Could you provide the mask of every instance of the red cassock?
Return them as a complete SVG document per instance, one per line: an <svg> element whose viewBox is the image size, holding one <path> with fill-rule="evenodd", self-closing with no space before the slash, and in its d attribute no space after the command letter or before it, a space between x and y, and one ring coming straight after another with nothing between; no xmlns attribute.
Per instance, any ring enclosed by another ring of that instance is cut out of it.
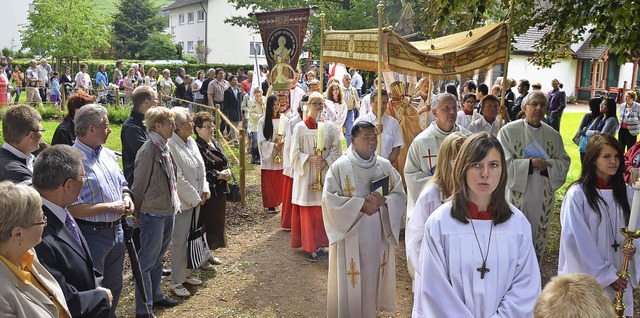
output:
<svg viewBox="0 0 640 318"><path fill-rule="evenodd" d="M282 228L287 229L292 229L292 209L293 209L291 201L292 193L293 179L283 174L283 188L282 195L283 193L282 202L282 206L281 221L280 223Z"/></svg>

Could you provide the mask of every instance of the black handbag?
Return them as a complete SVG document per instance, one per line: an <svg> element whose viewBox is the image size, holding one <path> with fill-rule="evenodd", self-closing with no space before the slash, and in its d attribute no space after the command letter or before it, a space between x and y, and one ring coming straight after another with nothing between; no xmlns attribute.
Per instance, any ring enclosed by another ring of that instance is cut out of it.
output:
<svg viewBox="0 0 640 318"><path fill-rule="evenodd" d="M228 184L229 190L227 194L227 200L233 202L240 202L241 200L241 194L239 185L235 176L231 170L231 175L233 179L233 183Z"/></svg>
<svg viewBox="0 0 640 318"><path fill-rule="evenodd" d="M191 225L188 238L188 249L187 251L188 255L187 269L196 269L203 265L211 256L209 250L208 245L206 239L206 234L203 227L197 227L196 212L195 207L192 212Z"/></svg>

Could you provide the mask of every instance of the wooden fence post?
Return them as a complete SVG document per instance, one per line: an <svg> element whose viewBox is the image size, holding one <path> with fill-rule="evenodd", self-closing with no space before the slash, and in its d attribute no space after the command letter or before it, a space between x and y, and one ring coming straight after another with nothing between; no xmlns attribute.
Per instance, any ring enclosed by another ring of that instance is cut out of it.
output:
<svg viewBox="0 0 640 318"><path fill-rule="evenodd" d="M246 147L245 143L246 137L246 130L242 127L239 131L240 148L239 151L239 162L240 186L239 184L241 195L241 204L243 207L247 205L246 190L246 183L245 172L246 174L245 165L245 157Z"/></svg>

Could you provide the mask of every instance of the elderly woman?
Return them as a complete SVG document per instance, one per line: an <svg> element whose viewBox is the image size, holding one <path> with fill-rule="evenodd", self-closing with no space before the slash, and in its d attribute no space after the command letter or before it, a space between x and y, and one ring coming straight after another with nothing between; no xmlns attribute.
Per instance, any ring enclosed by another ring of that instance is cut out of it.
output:
<svg viewBox="0 0 640 318"><path fill-rule="evenodd" d="M171 240L175 214L180 210L180 204L177 188L177 169L168 147L168 140L173 134L175 127L175 116L172 111L164 107L150 108L145 114L144 123L147 129L149 137L137 153L135 161L134 178L132 189L134 194L135 216L139 219L140 237L140 245L145 247L138 252L143 281L147 295L147 304L143 302L140 291L136 289L136 315L142 315L147 314L146 305L151 311L154 304L175 305L175 301L164 297L162 293L161 282L163 264L162 260Z"/></svg>
<svg viewBox="0 0 640 318"><path fill-rule="evenodd" d="M226 208L226 194L228 191L227 181L231 178L231 170L229 169L228 160L220 143L213 137L214 127L214 117L208 112L198 112L194 119L194 123L196 136L196 142L205 165L206 177L211 195L210 199L202 206L199 220L205 228L207 241L210 250L214 250L218 248L223 248L227 246L226 230L225 220ZM210 258L210 263L217 265L222 264L216 257Z"/></svg>
<svg viewBox="0 0 640 318"><path fill-rule="evenodd" d="M173 82L170 77L170 70L164 69L162 73L164 77L158 82L159 88L159 96L161 97L164 106L171 107L172 96L175 86Z"/></svg>
<svg viewBox="0 0 640 318"><path fill-rule="evenodd" d="M85 105L94 103L96 98L95 97L83 92L79 92L68 99L67 107L68 111L61 124L56 128L50 145L63 144L72 146L74 143L76 138L75 131L75 125L73 121L76 111Z"/></svg>
<svg viewBox="0 0 640 318"><path fill-rule="evenodd" d="M618 138L625 150L630 150L637 140L637 136L640 129L638 128L639 124L638 123L640 115L640 104L636 102L637 96L635 91L627 91L625 95L625 103L620 104L620 128L618 134Z"/></svg>
<svg viewBox="0 0 640 318"><path fill-rule="evenodd" d="M248 109L244 111L248 114L248 130L251 141L251 156L252 154L251 163L254 164L260 164L260 155L258 149L258 142L257 138L258 130L258 122L260 118L264 116L266 101L266 99L263 95L263 91L258 87L253 88L253 98L250 98L247 103Z"/></svg>
<svg viewBox="0 0 640 318"><path fill-rule="evenodd" d="M38 193L31 187L24 185L17 185L8 181L0 182L0 308L0 316L15 317L71 317L62 291L58 283L46 269L41 265L32 249L41 241L42 232L48 221L42 212L42 202Z"/></svg>
<svg viewBox="0 0 640 318"><path fill-rule="evenodd" d="M209 185L205 177L205 165L196 143L191 136L193 132L193 122L188 109L183 107L174 107L172 110L175 115L176 128L168 143L172 155L177 167L177 189L181 203L180 212L175 217L171 248L172 252L171 257L172 282L171 289L177 296L184 297L192 295L182 284L186 283L192 285L201 285L203 281L190 275L191 271L187 269L188 244L187 244L192 218L198 219L200 206L204 204L210 195ZM211 264L206 263L202 269L213 270Z"/></svg>
<svg viewBox="0 0 640 318"><path fill-rule="evenodd" d="M186 73L184 68L180 67L178 70L178 74L175 79L174 81L175 85L175 97L179 99L185 99L186 89L185 81ZM176 99L175 104L177 105L181 105L184 103L181 101Z"/></svg>

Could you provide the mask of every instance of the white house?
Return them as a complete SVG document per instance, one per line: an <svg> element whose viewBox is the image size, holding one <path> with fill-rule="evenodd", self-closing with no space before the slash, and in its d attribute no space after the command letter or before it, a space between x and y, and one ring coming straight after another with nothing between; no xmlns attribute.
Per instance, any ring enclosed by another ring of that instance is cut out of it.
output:
<svg viewBox="0 0 640 318"><path fill-rule="evenodd" d="M244 9L236 10L234 6L225 0L177 0L163 9L169 15L169 28L168 32L174 36L174 42L182 45L184 54L196 54L196 49L199 43L211 50L206 59L206 63L243 64L254 64L254 54L257 53L259 65L266 64L260 33L246 27L239 27L224 23L225 19L235 15L248 15L250 10Z"/></svg>
<svg viewBox="0 0 640 318"><path fill-rule="evenodd" d="M33 9L32 1L23 0L17 1L10 1L2 1L2 8L5 13L0 21L0 41L0 49L5 48L9 48L14 51L16 51L20 49L22 45L21 36L19 31L22 27L20 26L28 23L27 19L29 11Z"/></svg>
<svg viewBox="0 0 640 318"><path fill-rule="evenodd" d="M527 79L531 84L536 83L542 84L542 91L551 91L551 80L556 78L564 85L563 89L568 96L574 95L578 101L586 101L603 91L611 91L619 88L618 96L631 89L635 89L640 83L640 75L638 71L639 58L634 58L619 67L618 62L618 57L609 51L607 46L590 47L591 36L587 35L583 42L572 44L573 58L561 60L550 68L541 68L531 64L527 61L527 57L535 53L534 42L545 35L545 31L532 28L525 33L515 38L516 42L514 46L509 64L508 77L516 80ZM497 65L487 80L491 84L495 78L503 75L503 65Z"/></svg>

